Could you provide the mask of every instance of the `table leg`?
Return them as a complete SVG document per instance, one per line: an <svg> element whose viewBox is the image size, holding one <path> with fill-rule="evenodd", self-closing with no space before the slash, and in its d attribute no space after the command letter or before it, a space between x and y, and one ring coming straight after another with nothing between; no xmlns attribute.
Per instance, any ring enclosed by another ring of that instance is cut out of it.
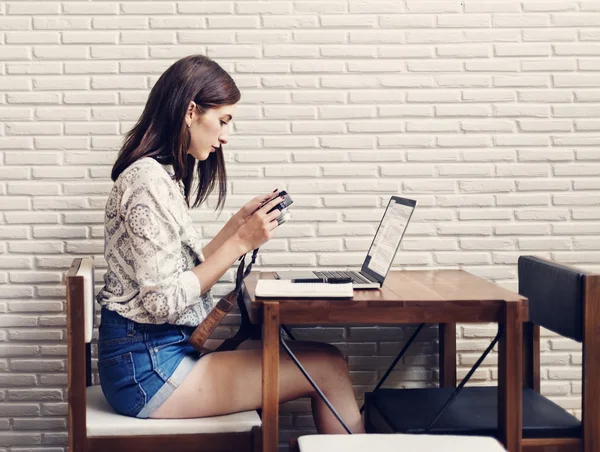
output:
<svg viewBox="0 0 600 452"><path fill-rule="evenodd" d="M263 440L263 452L276 452L278 448L279 382L279 333L280 329L279 302L263 302L263 345L262 368L262 418Z"/></svg>
<svg viewBox="0 0 600 452"><path fill-rule="evenodd" d="M499 324L500 331L498 376L498 421L500 433L500 438L509 452L521 452L522 420L522 348L523 335L521 308L521 302L506 302L503 323Z"/></svg>
<svg viewBox="0 0 600 452"><path fill-rule="evenodd" d="M456 361L456 324L440 323L439 326L439 339L438 337L439 358L440 387L444 388L451 387L456 387L457 376Z"/></svg>

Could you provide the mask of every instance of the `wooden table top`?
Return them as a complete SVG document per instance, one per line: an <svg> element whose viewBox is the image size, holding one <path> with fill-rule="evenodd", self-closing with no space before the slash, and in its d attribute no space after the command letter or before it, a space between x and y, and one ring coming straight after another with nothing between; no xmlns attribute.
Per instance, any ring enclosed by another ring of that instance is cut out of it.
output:
<svg viewBox="0 0 600 452"><path fill-rule="evenodd" d="M279 301L280 318L282 323L299 324L322 324L423 323L486 322L496 322L501 319L506 302L521 302L524 321L528 319L528 306L527 299L494 283L461 270L403 270L390 271L381 289L355 290L353 298L341 299L326 298L318 299L296 298L277 298L255 297L255 290L258 279L274 279L274 272L253 272L245 280L245 301L252 323L260 323L263 303Z"/></svg>

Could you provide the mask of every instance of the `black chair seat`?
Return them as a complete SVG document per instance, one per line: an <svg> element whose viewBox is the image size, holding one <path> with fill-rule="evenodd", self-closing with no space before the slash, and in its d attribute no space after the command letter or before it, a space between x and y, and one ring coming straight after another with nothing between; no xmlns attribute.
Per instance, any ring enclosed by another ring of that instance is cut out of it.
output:
<svg viewBox="0 0 600 452"><path fill-rule="evenodd" d="M377 432L392 431L396 433L422 433L435 417L452 392L454 388L434 388L430 389L380 389L374 392L365 394L367 432ZM497 387L464 387L429 433L440 434L497 436ZM531 389L523 389L523 438L562 438L579 437L581 433L581 422L575 417L553 402ZM382 422L387 425L385 429L381 427Z"/></svg>

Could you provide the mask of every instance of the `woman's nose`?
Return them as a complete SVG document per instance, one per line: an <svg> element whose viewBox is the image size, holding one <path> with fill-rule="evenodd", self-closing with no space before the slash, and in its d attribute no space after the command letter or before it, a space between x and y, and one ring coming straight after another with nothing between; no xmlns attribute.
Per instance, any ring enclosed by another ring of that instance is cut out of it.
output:
<svg viewBox="0 0 600 452"><path fill-rule="evenodd" d="M219 138L220 143L224 145L227 144L228 140L228 136L226 134L222 134Z"/></svg>

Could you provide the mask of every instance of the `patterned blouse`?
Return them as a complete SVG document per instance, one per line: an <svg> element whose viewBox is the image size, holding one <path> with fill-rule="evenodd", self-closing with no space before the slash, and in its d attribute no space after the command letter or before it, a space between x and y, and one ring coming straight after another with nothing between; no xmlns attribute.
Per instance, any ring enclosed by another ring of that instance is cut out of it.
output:
<svg viewBox="0 0 600 452"><path fill-rule="evenodd" d="M163 165L148 156L136 161L120 174L112 189L107 201L105 212L105 257L108 267L104 280L105 284L96 298L99 304L139 323L161 324L166 323L178 325L197 326L213 307L212 295L209 289L202 297L200 283L191 269L204 260L200 238L192 222L184 197L183 184L175 181L172 165Z"/></svg>

